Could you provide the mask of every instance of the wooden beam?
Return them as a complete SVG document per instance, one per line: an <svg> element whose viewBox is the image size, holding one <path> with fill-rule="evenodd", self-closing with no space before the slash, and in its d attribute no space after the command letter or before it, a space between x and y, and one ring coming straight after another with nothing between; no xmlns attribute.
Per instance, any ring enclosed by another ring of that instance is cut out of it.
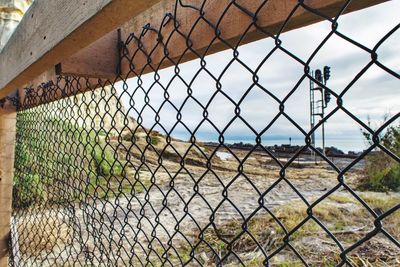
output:
<svg viewBox="0 0 400 267"><path fill-rule="evenodd" d="M113 34L96 42L60 64L60 74L71 74L80 76L114 78L117 61L114 53L117 49L117 35ZM242 44L267 37L254 27L249 31L244 39L240 39L243 33L252 22L252 18L247 14L232 6L219 25L221 32L221 37L231 44L231 46L236 46L238 41ZM176 0L164 0L148 9L140 15L127 22L122 28L122 39L126 40L133 31L138 37L143 30L143 25L150 23L153 28L159 29L166 13L174 13ZM257 14L258 26L271 33L275 33L280 29L292 10L298 2L294 0L285 1L271 0ZM201 55L215 37L215 29L204 23L199 23L190 35L190 39L193 44L193 49ZM300 7L283 30L284 32L317 22L323 19ZM306 0L305 4L328 16L335 16L344 4L345 0L330 0L323 2L319 0ZM180 25L179 30L188 35L199 14L195 9L180 7L176 16ZM208 0L204 9L206 18L214 24L218 23L220 16L229 4L231 0ZM122 66L122 73L132 75L130 64L134 64L136 73L145 73L153 70L149 67L143 70L148 63L148 59L143 53L138 52L132 62L123 59ZM169 57L177 60L187 48L186 38L178 37L176 33L168 42ZM158 35L154 32L149 31L142 39L144 50L151 51L157 44ZM383 1L353 1L344 12L349 12L367 7ZM249 1L237 0L236 2L251 12L255 12L263 4L262 0ZM160 45L152 54L151 60L153 69L158 66L166 54ZM228 48L220 40L216 40L206 53L211 54ZM160 29L165 41L174 29L172 21ZM197 57L189 51L185 53L180 62L184 62ZM138 44L134 43L128 46L130 55L134 54ZM202 0L192 0L191 4L195 6L201 6ZM172 62L166 61L161 64L161 68L170 66Z"/></svg>
<svg viewBox="0 0 400 267"><path fill-rule="evenodd" d="M0 267L4 267L7 266L8 249L8 242L10 235L10 223L12 208L12 191L13 181L14 159L16 128L16 112L15 107L11 105L8 101L0 110Z"/></svg>
<svg viewBox="0 0 400 267"><path fill-rule="evenodd" d="M173 13L176 0L138 0L134 1L112 0L98 0L94 1L72 0L67 2L60 0L49 1L37 0L26 16L6 47L0 55L0 72L5 74L0 77L0 99L23 84L27 83L48 69L61 62L61 73L82 76L109 78L117 63L115 56L115 33L100 38L125 22L122 28L122 40L126 39L130 33L140 34L145 24L150 23L152 27L159 28L166 13ZM241 39L244 30L252 22L252 18L241 10L232 6L220 21L221 14L231 2L230 0L207 0L204 10L204 17L215 25L219 22L218 28L221 32L221 37L233 46L249 42L268 37L253 26L247 33L245 38ZM294 0L269 0L257 13L257 25L265 31L276 33L281 27L298 1ZM228 48L219 40L215 40L209 48L208 46L215 35L215 30L202 20L190 34L189 38L193 44L191 48L199 54L211 54ZM291 17L283 32L291 30L324 20L325 19L300 7ZM346 2L345 0L304 0L304 4L317 10L328 17L335 16ZM194 9L179 6L176 17L180 24L179 30L187 36L200 13ZM123 60L121 71L130 77L135 75L129 71L133 63L136 73L153 71L147 66L148 58L142 53L138 53L131 62ZM188 47L185 38L175 34L169 39L167 46L170 58L177 60ZM151 55L151 66L164 68L173 64L168 61L162 61L165 56L163 48L159 45ZM353 0L344 12L351 12L387 1L388 0ZM141 39L144 50L151 51L157 43L158 35L151 30ZM254 14L265 0L238 0L235 2ZM165 42L174 29L172 20L160 31ZM197 57L194 53L187 50L179 62L184 62ZM128 49L130 56L138 47L132 41ZM191 5L200 6L203 0L191 0Z"/></svg>
<svg viewBox="0 0 400 267"><path fill-rule="evenodd" d="M57 74L68 75L76 75L80 76L113 79L118 75L117 71L119 63L119 51L118 46L119 44L118 31L112 31L92 44L70 57L62 61L57 68Z"/></svg>
<svg viewBox="0 0 400 267"><path fill-rule="evenodd" d="M13 169L14 171L14 155L16 131L16 108L10 101L2 100L0 103L0 267L4 267L8 266L8 259L9 251L8 251L10 235L10 222L12 211ZM0 31L0 51L3 47L2 41L7 40L14 30L14 28L24 13L27 3L20 2L21 5L7 1L10 6L10 10L0 10L0 20L1 24ZM0 6L6 4L5 1L1 1ZM2 76L4 73L0 72Z"/></svg>
<svg viewBox="0 0 400 267"><path fill-rule="evenodd" d="M42 73L78 52L111 31L116 29L131 18L136 16L161 0L137 0L133 1L119 0L50 0L35 0L5 47L0 54L0 99L6 96L11 92L22 85L28 83Z"/></svg>
<svg viewBox="0 0 400 267"><path fill-rule="evenodd" d="M220 38L229 43L231 47L268 37L265 33L255 27L251 27L243 38L243 34L252 23L252 17L233 5L225 12L231 1L229 0L208 0L204 8L204 18L217 26L221 33ZM126 39L132 33L139 37L145 24L150 23L153 28L162 30L160 32L169 54L169 58L176 60L180 59L180 63L196 58L196 54L188 50L188 43L186 39L175 32L171 34L175 29L173 20L162 27L160 27L166 13L174 11L174 0L169 1L163 1L149 9L139 16L134 18L122 27L122 40ZM178 7L176 18L179 23L179 31L189 38L192 44L191 48L199 55L209 55L230 48L219 39L214 40L216 36L216 30L202 20L192 29L199 17L199 11L188 7ZM251 13L257 13L257 25L264 31L275 34L281 29L292 11L298 4L298 0L270 0L263 6L264 0L237 0L236 3ZM133 65L136 73L146 73L157 67L164 68L172 65L171 61L165 59L165 51L161 44L157 46L159 35L153 31L147 31L141 40L142 49L148 53L153 50L150 59L152 64L148 65L149 59L141 50L134 56L132 61L124 59L122 63L122 73L133 75L130 71ZM291 17L288 24L283 28L283 32L292 30L322 21L324 18L300 7ZM328 17L336 16L347 0L305 0L304 4L314 9ZM350 2L349 6L345 9L345 14L381 3L388 0L355 0ZM131 57L138 49L138 43L133 41L129 44L127 54ZM192 0L190 4L197 7L201 6L204 0ZM223 13L224 17L220 20Z"/></svg>

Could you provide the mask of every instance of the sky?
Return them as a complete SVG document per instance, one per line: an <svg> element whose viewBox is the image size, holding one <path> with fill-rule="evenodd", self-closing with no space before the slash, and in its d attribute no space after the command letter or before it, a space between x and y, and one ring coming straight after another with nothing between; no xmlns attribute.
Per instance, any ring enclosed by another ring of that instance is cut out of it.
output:
<svg viewBox="0 0 400 267"><path fill-rule="evenodd" d="M366 124L370 120L373 127L377 127L382 124L384 114L398 115L400 108L400 80L374 65L347 91L343 98L343 105ZM336 93L341 93L363 67L371 61L370 54L336 35L333 35L312 60L309 66L315 70L329 64L331 68L331 76L327 86ZM339 20L339 32L371 49L376 45L383 36L400 23L400 1L390 1L373 7L341 16ZM289 93L304 74L304 67L282 51L277 50L258 71L259 81L263 88L282 100ZM345 151L359 151L366 148L359 125L343 112L339 111L326 122L326 145L339 147ZM262 131L279 112L279 103L258 87L252 87L240 105L242 117L251 124L256 132ZM308 60L313 52L331 30L331 23L322 22L281 34L282 46L304 61ZM176 77L168 87L169 100L178 108L184 103L182 111L182 121L192 132L203 119L203 109L193 100L184 101L187 97L187 87ZM200 66L199 59L180 65L180 76L188 83L195 78L190 88L194 97L205 106L217 89L214 80L204 71L194 77ZM176 122L177 111L169 104L161 105L164 100L164 91L160 85L154 85L154 74L142 75L143 89L148 93L150 105L159 110L160 122L165 130L156 125L155 129L164 133L171 130ZM236 104L253 83L251 73L235 61L220 79L223 90ZM309 80L305 79L285 103L285 112L306 131L310 130L309 113ZM285 144L292 138L292 144L304 145L304 135L282 116L261 136L264 145ZM273 39L268 38L239 47L239 59L255 71L264 58L275 46ZM234 116L235 105L219 92L211 101L208 108L209 118L221 132ZM400 30L396 30L377 50L379 61L393 71L400 75ZM224 133L226 142L242 141L250 143L255 142L255 135L240 119L236 119ZM215 77L219 77L225 68L233 59L232 51L228 50L206 57L207 68ZM150 128L155 124L155 114L145 103L143 90L137 90L133 96L134 106L137 111L142 110L143 126ZM206 122L196 130L196 138L205 141L217 141L218 135L213 126ZM174 76L174 68L168 68L158 72L161 83L166 87ZM171 133L175 138L188 139L190 135L182 125L177 125ZM123 94L122 84L117 84L117 90L122 96L122 102L127 107L132 104L127 94ZM138 78L130 78L128 82L128 91L131 95L137 87ZM326 110L327 114L337 105L334 97ZM317 146L321 146L321 133L317 132ZM134 118L139 117L135 111L130 111Z"/></svg>

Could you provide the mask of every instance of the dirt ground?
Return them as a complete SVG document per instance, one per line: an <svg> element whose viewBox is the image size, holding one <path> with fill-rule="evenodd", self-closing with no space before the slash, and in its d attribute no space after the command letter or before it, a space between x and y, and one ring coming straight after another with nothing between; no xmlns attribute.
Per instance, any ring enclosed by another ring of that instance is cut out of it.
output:
<svg viewBox="0 0 400 267"><path fill-rule="evenodd" d="M214 266L219 261L225 266L265 266L267 256L270 266L303 266L296 252L311 266L335 266L341 262L341 252L363 238L374 229L374 218L400 203L400 193L355 192L370 206L370 211L338 181L344 180L349 187L354 189L362 176L361 168L354 168L342 176L326 163L316 163L304 158L297 160L286 168L282 168L287 159L279 158L281 166L265 153L236 150L232 156L227 149L214 150L200 144L192 148L186 143L176 141L174 151L162 142L144 151L145 159L137 157L143 147L127 149L120 146L120 153L132 155L131 164L119 189L122 193L117 197L103 198L89 197L83 202L67 207L42 211L41 215L44 221L56 225L60 231L44 230L42 235L56 237L51 239L41 238L46 244L37 241L40 252L25 249L23 244L21 251L24 258L33 265L49 266L53 264L97 266L117 265L152 266ZM364 244L348 253L348 261L355 266L400 266L400 248L380 232ZM400 217L398 211L386 220L385 228L390 235L399 241ZM20 238L20 242L36 240L39 236ZM311 218L308 208L311 204L322 201L312 209L313 213ZM341 159L341 169L352 161ZM185 165L179 156L186 151ZM283 241L290 232L288 245ZM30 218L19 218L21 223ZM209 162L204 155L212 158ZM333 233L335 240L327 232Z"/></svg>

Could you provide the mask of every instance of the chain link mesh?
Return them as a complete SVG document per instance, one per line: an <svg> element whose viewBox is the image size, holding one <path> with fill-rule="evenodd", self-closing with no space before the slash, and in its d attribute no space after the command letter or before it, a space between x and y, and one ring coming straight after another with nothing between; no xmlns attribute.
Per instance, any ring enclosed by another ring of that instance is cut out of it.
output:
<svg viewBox="0 0 400 267"><path fill-rule="evenodd" d="M399 193L361 192L356 184L364 177L368 159L378 157L399 174L399 139L393 144L381 137L398 121L399 113L392 115L377 129L365 122L346 105L345 97L370 68L378 68L399 84L399 73L379 60L379 48L398 31L399 23L388 32L370 49L340 31L339 18L351 1L346 1L333 19L299 0L277 33L269 33L258 25L258 14L270 1L261 1L257 10L248 11L237 1L229 1L219 18L210 19L205 11L208 0L193 6L177 0L174 13L167 14L159 28L147 24L141 33L131 34L121 47L121 63L130 65L130 75L137 78L117 77L115 81L99 80L96 91L87 78L63 76L38 88L28 88L17 116L17 131L10 266L284 266L366 266L370 264L392 266L400 264L399 223ZM338 38L369 56L369 62L356 73L345 87L339 91L315 79L311 73L311 66L318 53L333 38ZM355 122L370 139L368 148L353 158L341 160L327 156L312 143L311 134L320 130L323 123L332 120L338 112ZM332 26L330 30L306 61L285 45L282 34L298 9L317 16ZM296 120L289 107L309 95L295 93L311 81L320 85L332 95L332 107L324 118L311 129ZM285 93L270 91L259 75L275 55L292 59L291 64L304 70ZM298 132L304 141L292 151L281 152L265 143L269 132L284 121ZM252 27L271 41L271 48L258 55L258 62L250 67L241 51L242 42ZM245 14L250 19L241 39L234 43L223 38L218 25L231 10ZM269 118L259 109L263 122L260 126L246 116L246 101L255 90L263 94L257 95L273 103L268 108L275 109L275 115ZM192 48L192 35L202 23L216 31L208 46L202 53ZM217 40L232 53L218 72L208 59L209 50ZM227 140L231 130L238 123L253 136L253 145L233 145ZM181 30L177 11L190 8L197 15L189 35ZM161 46L164 58L156 65L149 60L144 68L138 69L131 63L138 57L151 58ZM185 75L182 61L189 52L195 54L198 65L192 76ZM179 57L170 57L169 39L184 38L187 46L179 52ZM226 87L226 79L233 79L235 75L249 85L237 91ZM230 104L224 111L229 118L222 122L216 118L218 98ZM212 130L216 137L213 143L200 140L199 134L204 126ZM159 34L158 42L152 50L145 46L146 35ZM165 37L162 30L167 23L173 25L173 30ZM318 158L319 164L309 163L312 153ZM172 66L168 75L162 68L166 63ZM209 84L195 85L203 76ZM176 101L174 88L179 88L180 101ZM177 138L176 132L185 132L185 138ZM208 93L207 97L198 97L201 90ZM233 73L234 66L241 71Z"/></svg>

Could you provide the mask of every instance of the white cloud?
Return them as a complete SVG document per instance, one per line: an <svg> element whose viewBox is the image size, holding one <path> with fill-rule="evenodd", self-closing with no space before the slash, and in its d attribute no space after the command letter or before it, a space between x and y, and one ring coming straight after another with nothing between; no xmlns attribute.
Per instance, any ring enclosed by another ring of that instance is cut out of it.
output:
<svg viewBox="0 0 400 267"><path fill-rule="evenodd" d="M168 131L175 125L177 112L169 103L165 103L165 96L178 109L182 108L182 120L191 130L195 129L203 118L203 108L192 99L187 100L188 96L187 86L176 76L173 67L159 71L161 85L155 84L153 73L142 76L143 88L136 91L133 97L135 103L134 107L140 111L145 107L145 91L148 95L150 104L159 114L163 125ZM366 123L368 115L376 122L389 110L393 115L399 113L400 93L400 80L374 65L350 89L343 97L345 107ZM341 93L371 59L370 54L339 37L334 35L320 50L310 64L312 68L322 67L327 64L332 67L332 77L327 86L337 93ZM398 16L400 9L400 1L391 1L368 9L341 16L338 31L372 49L383 36L399 23ZM235 115L234 105L221 92L210 101L217 89L215 79L203 71L193 80L200 66L199 60L180 64L180 76L187 84L191 84L192 95L204 106L208 105L209 118L221 131ZM304 74L304 66L278 49L258 71L259 83L267 92L271 93L281 100L289 93ZM206 57L207 70L222 83L222 89L235 103L239 102L252 84L252 74L235 61L223 75L223 71L232 59L232 51L225 51ZM255 85L240 105L243 117L258 131L264 129L279 111L279 103ZM312 53L331 29L330 23L322 22L317 24L286 33L281 36L283 46L302 60L307 61ZM305 79L285 104L285 111L305 130L309 131L309 80ZM340 139L356 140L357 146L363 145L358 125L342 112L338 112L327 123L328 136L331 140ZM254 71L267 54L275 47L272 39L264 39L239 48L239 58ZM395 72L400 73L400 31L396 31L378 50L379 60ZM298 130L282 117L267 133L272 136L285 138L291 136L302 138ZM227 140L231 136L246 139L251 133L244 124L236 121L227 133ZM155 125L155 112L148 107L142 113L143 123L147 128ZM210 136L216 131L207 122L196 132L200 136ZM129 87L128 91L131 95L137 88L137 78L133 78L128 81ZM175 133L179 136L186 137L184 128L180 127ZM327 111L331 111L336 105L334 97ZM128 105L128 98L124 97L123 102ZM356 149L347 143L348 148ZM132 112L132 116L138 116Z"/></svg>

